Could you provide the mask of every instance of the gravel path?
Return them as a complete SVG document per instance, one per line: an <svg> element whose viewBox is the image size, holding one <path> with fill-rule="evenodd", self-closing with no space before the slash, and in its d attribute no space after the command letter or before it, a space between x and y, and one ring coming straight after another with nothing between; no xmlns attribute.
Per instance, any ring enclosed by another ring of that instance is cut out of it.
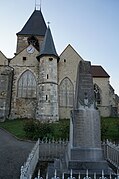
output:
<svg viewBox="0 0 119 179"><path fill-rule="evenodd" d="M23 165L32 149L34 145L34 143L33 142L29 142L23 141L18 140L15 138L10 134L1 129L0 130L0 179L19 179L20 177L20 169L22 165Z"/></svg>

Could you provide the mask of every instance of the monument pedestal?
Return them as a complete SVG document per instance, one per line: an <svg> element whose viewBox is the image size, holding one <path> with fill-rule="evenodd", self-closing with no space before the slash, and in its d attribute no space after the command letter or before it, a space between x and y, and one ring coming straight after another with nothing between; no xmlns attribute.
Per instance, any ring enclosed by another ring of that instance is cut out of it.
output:
<svg viewBox="0 0 119 179"><path fill-rule="evenodd" d="M104 159L103 157L103 153L102 149L98 148L92 148L88 149L82 148L74 148L70 149L70 156L69 154L70 158L67 161L67 168L68 170L72 170L76 173L79 172L83 174L88 170L90 174L91 173L97 173L101 174L102 170L104 170L106 174L109 174L110 172L110 170L107 163Z"/></svg>
<svg viewBox="0 0 119 179"><path fill-rule="evenodd" d="M67 155L66 160L67 169L70 170L83 172L83 173L87 170L93 173L95 172L97 173L101 173L102 170L105 170L107 174L108 172L109 174L109 168L107 162L104 160L103 153L101 146L100 131L100 119L99 112L95 109L85 107L81 109L72 111L70 125L70 143L69 143Z"/></svg>
<svg viewBox="0 0 119 179"><path fill-rule="evenodd" d="M84 161L82 160L86 161L84 160L89 161L91 160L92 161L98 161L103 160L103 158L102 149L100 148L87 148L89 149L83 148L77 148L79 147L75 148L77 147L70 149L70 156L69 160L76 160L76 161L80 160Z"/></svg>

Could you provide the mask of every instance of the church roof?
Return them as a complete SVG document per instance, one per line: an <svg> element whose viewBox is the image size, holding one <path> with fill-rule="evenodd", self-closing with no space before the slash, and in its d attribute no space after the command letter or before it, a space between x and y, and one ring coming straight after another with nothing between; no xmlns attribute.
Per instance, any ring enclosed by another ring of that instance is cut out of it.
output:
<svg viewBox="0 0 119 179"><path fill-rule="evenodd" d="M56 51L53 39L50 28L49 29L49 25L48 28L47 28L43 43L42 42L40 53L38 57L40 57L46 55L50 55L54 56L58 58L58 55Z"/></svg>
<svg viewBox="0 0 119 179"><path fill-rule="evenodd" d="M34 35L45 36L45 34L47 27L42 14L41 10L34 10L34 11L24 26L21 31L16 34L19 35Z"/></svg>
<svg viewBox="0 0 119 179"><path fill-rule="evenodd" d="M101 67L103 66L92 65L91 68L92 76L94 77L101 78L105 77L103 78L109 78L110 77L106 71Z"/></svg>

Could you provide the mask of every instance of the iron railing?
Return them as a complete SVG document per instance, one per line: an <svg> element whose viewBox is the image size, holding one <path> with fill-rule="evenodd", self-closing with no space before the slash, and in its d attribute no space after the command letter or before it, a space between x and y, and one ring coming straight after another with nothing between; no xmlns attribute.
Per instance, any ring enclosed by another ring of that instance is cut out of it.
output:
<svg viewBox="0 0 119 179"><path fill-rule="evenodd" d="M21 174L20 179L30 179L32 176L34 172L36 166L39 160L40 161L52 161L57 158L61 157L64 153L68 144L68 141L61 140L57 141L53 140L47 140L47 138L44 142L44 140L38 140L33 149L31 153L30 153L26 163L21 168ZM107 139L107 141L102 143L103 151L104 151L104 155L105 159L109 162L117 169L117 173L119 173L119 145L113 144L115 143L109 142ZM102 174L104 173L102 170L102 173L100 177L104 177L103 179L105 179L104 175ZM41 179L40 172L37 177L37 178L40 177L40 179ZM53 176L56 177L56 174ZM90 179L88 178L83 178L86 179ZM87 173L86 176L84 177L87 177ZM95 173L94 177L96 175ZM71 176L68 178L69 179ZM119 179L119 175L118 178ZM93 178L95 179L95 177ZM99 178L101 179L103 178Z"/></svg>
<svg viewBox="0 0 119 179"><path fill-rule="evenodd" d="M39 140L38 140L35 145L33 149L29 155L27 160L25 164L23 164L25 165L21 167L21 172L20 179L30 179L31 178L33 174L39 159Z"/></svg>

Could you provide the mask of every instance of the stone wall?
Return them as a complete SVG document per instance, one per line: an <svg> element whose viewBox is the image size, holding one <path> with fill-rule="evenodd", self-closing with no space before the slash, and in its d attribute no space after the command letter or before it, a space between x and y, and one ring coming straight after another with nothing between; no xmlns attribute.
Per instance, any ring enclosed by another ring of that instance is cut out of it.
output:
<svg viewBox="0 0 119 179"><path fill-rule="evenodd" d="M99 86L100 90L101 98L101 104L99 105L98 106L101 116L106 117L110 116L110 107L111 107L109 95L109 78L93 78L93 82L95 85L95 83Z"/></svg>
<svg viewBox="0 0 119 179"><path fill-rule="evenodd" d="M36 108L37 100L36 98L22 98L18 97L18 81L20 77L26 70L30 70L33 74L37 82L38 77L38 73L39 69L38 66L38 62L36 58L37 54L38 56L38 52L36 49L35 52L32 54L28 54L25 48L22 52L17 55L11 60L10 64L14 69L13 87L12 94L11 113L10 118L35 118L35 112ZM23 57L26 57L26 60L23 59Z"/></svg>
<svg viewBox="0 0 119 179"><path fill-rule="evenodd" d="M39 120L48 120L55 121L59 119L58 108L58 92L57 75L57 59L51 56L47 56L49 57L43 57L40 59L39 66L39 73L38 90L38 94L37 99L38 97L38 103L36 117Z"/></svg>
<svg viewBox="0 0 119 179"><path fill-rule="evenodd" d="M1 68L2 67L4 67L8 65L8 60L2 52L0 50L0 73L2 71Z"/></svg>
<svg viewBox="0 0 119 179"><path fill-rule="evenodd" d="M27 37L31 37L29 35L23 36L25 35L18 35L17 38L17 47L16 52L17 54L22 51L29 45L27 39L29 38ZM37 40L38 38L39 44L43 41L44 37L36 36Z"/></svg>
<svg viewBox="0 0 119 179"><path fill-rule="evenodd" d="M1 81L3 80L5 84L3 85L5 86L0 88L2 94L2 90L6 92L9 96L11 100L11 105L8 103L11 107L11 111L10 118L22 118L26 117L31 118L36 118L35 113L36 115L36 108L38 103L37 99L39 98L41 85L39 85L41 82L41 73L38 72L42 69L40 69L39 63L36 58L36 57L39 53L36 49L35 52L31 54L27 53L26 47L27 43L27 38L23 39L20 40L26 41L24 46L21 52L14 56L14 57L10 62L10 66L14 69L14 73L12 90L12 94L11 96L9 89L7 93L7 90L8 84L12 85L10 76L5 74L0 77ZM65 50L64 50L60 56L60 59L58 63L53 63L51 69L50 66L49 61L45 59L45 63L44 68L45 75L44 82L48 82L46 86L44 94L46 98L46 92L49 93L47 97L50 96L50 90L51 92L53 97L55 93L55 91L58 93L55 97L51 98L55 101L52 106L50 102L45 106L48 106L43 108L48 110L44 112L50 113L48 111L51 113L50 109L55 109L55 105L57 109L52 113L58 113L56 114L60 119L69 118L70 118L70 112L72 109L71 105L67 107L58 105L59 101L58 95L59 93L59 87L63 79L67 77L71 82L73 84L74 90L75 92L76 81L77 69L79 61L83 60L77 52L73 49L71 45L68 45ZM93 83L95 83L100 87L101 91L101 103L98 107L102 116L106 116L104 117L110 116L111 112L115 114L115 103L113 95L110 94L109 87L109 78L93 78ZM20 76L27 70L28 70L32 72L36 79L37 85L37 91L36 89L37 96L34 98L19 98L18 95L18 83ZM0 53L0 73L4 72L9 61L4 55L1 51ZM1 96L3 97L0 97L1 102L0 102L2 110L1 115L1 116L5 116L2 114L3 110L6 99L6 97ZM55 85L49 82L52 82L58 84L56 85ZM38 111L39 109L39 105L37 109ZM58 101L56 102L57 97Z"/></svg>
<svg viewBox="0 0 119 179"><path fill-rule="evenodd" d="M74 91L75 91L76 81L77 69L79 62L79 61L83 60L79 54L75 51L71 45L68 45L65 50L64 50L60 56L60 60L58 64L58 82L59 86L61 82L65 77L68 77L71 81L72 82L74 87ZM59 107L59 115L61 119L68 118L70 118L70 111L73 109L70 107Z"/></svg>
<svg viewBox="0 0 119 179"><path fill-rule="evenodd" d="M11 104L11 100L12 86L13 70L13 69L9 67L5 67L4 69L5 70L1 72L0 77L0 121L4 121L5 119L9 117L10 113Z"/></svg>

